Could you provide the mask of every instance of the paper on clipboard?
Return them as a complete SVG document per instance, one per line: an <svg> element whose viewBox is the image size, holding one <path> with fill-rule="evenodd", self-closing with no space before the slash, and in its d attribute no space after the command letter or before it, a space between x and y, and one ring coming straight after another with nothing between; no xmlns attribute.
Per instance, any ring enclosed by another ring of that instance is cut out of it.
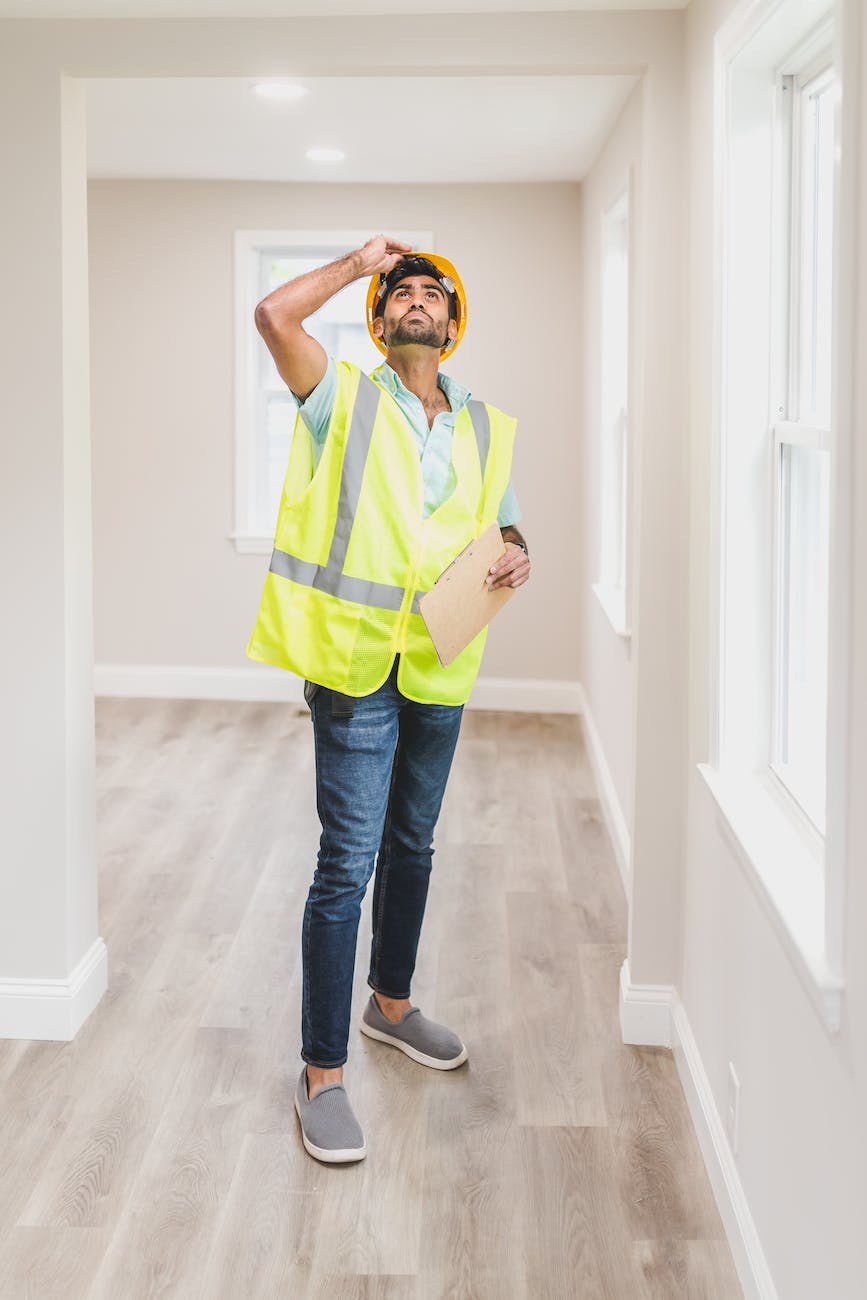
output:
<svg viewBox="0 0 867 1300"><path fill-rule="evenodd" d="M515 588L507 587L492 590L485 584L490 568L503 554L505 548L499 526L493 522L480 536L469 543L438 578L433 588L419 599L419 609L442 665L447 667L515 594Z"/></svg>

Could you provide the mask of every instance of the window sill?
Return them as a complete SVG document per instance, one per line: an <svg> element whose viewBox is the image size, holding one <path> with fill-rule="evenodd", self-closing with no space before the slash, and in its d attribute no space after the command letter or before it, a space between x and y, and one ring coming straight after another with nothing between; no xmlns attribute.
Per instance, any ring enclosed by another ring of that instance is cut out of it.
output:
<svg viewBox="0 0 867 1300"><path fill-rule="evenodd" d="M622 588L616 588L600 583L594 583L591 588L599 603L617 635L627 640L631 638L631 629L627 623L625 607L625 594Z"/></svg>
<svg viewBox="0 0 867 1300"><path fill-rule="evenodd" d="M743 776L722 771L705 764L697 766L716 804L718 824L772 924L797 973L829 1032L839 1031L845 983L831 968L825 944L825 893L823 865L814 843L794 824L773 792L757 776Z"/></svg>
<svg viewBox="0 0 867 1300"><path fill-rule="evenodd" d="M237 555L272 555L274 543L272 535L261 535L242 533L233 533L228 535L233 544Z"/></svg>

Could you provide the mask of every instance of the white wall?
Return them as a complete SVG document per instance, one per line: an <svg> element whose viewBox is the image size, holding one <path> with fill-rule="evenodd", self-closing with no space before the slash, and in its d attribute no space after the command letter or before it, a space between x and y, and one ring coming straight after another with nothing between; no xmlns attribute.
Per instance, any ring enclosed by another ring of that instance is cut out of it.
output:
<svg viewBox="0 0 867 1300"><path fill-rule="evenodd" d="M584 266L584 336L583 359L585 392L581 473L581 513L582 545L579 553L581 629L578 663L580 681L607 763L624 825L631 829L634 819L634 677L631 640L618 634L590 588L598 579L601 495L601 307L602 215L628 182L630 189L630 229L636 232L641 225L643 87L639 84L631 95L594 166L582 184L582 223ZM630 393L638 397L640 380L638 361L640 338L636 310L640 305L637 292L632 293L630 350ZM632 256L630 274L633 285L638 286L641 270ZM635 444L638 424L630 439ZM639 240L633 239L633 249L639 248Z"/></svg>
<svg viewBox="0 0 867 1300"><path fill-rule="evenodd" d="M708 593L714 588L710 570L713 289L713 43L716 32L735 7L733 0L692 0L687 16L689 155L690 169L689 348L691 479L690 574L690 709L688 835L682 979L679 990L719 1115L726 1112L728 1062L733 1062L741 1083L740 1148L734 1163L780 1300L861 1300L867 1292L867 1109L867 947L863 940L867 901L867 630L867 462L858 439L852 486L855 526L851 559L853 608L850 769L848 779L848 882L844 1017L838 1034L826 1030L741 863L722 833L711 797L695 766L709 758L711 699ZM861 259L856 297L858 332L855 355L864 357L867 326L867 259ZM867 211L866 131L860 141L861 214ZM867 410L867 374L861 365L855 410ZM867 50L862 45L861 68L867 67Z"/></svg>
<svg viewBox="0 0 867 1300"><path fill-rule="evenodd" d="M301 185L200 182L92 181L89 185L93 404L95 639L97 664L241 668L268 558L237 554L228 539L233 527L233 237L235 229L433 229L437 249L457 264L469 298L469 325L461 347L445 368L480 396L519 418L513 477L535 568L533 580L491 626L483 669L487 677L577 679L578 610L574 602L562 600L562 557L573 545L575 508L579 490L578 439L581 394L574 381L580 346L580 213L578 184L423 186Z"/></svg>

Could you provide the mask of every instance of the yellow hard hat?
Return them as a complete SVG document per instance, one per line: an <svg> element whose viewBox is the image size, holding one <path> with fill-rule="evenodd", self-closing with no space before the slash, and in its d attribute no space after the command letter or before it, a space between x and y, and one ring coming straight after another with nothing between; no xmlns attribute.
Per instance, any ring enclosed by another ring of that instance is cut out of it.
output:
<svg viewBox="0 0 867 1300"><path fill-rule="evenodd" d="M433 253L421 252L412 252L403 256L389 274L379 272L372 277L369 285L366 304L367 325L372 341L384 356L388 351L381 339L376 336L373 330L373 322L379 314L379 304L387 290L402 279L418 274L429 273L428 266L434 266L436 277L453 299L457 326L456 337L441 350L441 358L451 355L461 341L466 327L467 315L466 295L458 273L450 261ZM429 265L412 270L412 264L418 260ZM392 279L396 270L399 274L396 279Z"/></svg>

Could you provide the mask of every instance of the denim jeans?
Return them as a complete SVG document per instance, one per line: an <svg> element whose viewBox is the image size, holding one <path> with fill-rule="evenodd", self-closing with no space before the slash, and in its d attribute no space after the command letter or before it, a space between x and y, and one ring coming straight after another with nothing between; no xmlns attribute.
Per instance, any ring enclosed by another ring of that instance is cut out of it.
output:
<svg viewBox="0 0 867 1300"><path fill-rule="evenodd" d="M362 901L375 866L369 985L383 996L409 998L431 869L432 842L460 728L463 707L419 704L407 699L397 690L397 662L387 682L371 695L355 699L352 717L332 707L332 691L320 687L309 700L314 725L318 814L322 825L318 862L305 908L302 932L303 991L302 998L302 1057L307 1063L325 1068L340 1066L346 1061L357 934Z"/></svg>

